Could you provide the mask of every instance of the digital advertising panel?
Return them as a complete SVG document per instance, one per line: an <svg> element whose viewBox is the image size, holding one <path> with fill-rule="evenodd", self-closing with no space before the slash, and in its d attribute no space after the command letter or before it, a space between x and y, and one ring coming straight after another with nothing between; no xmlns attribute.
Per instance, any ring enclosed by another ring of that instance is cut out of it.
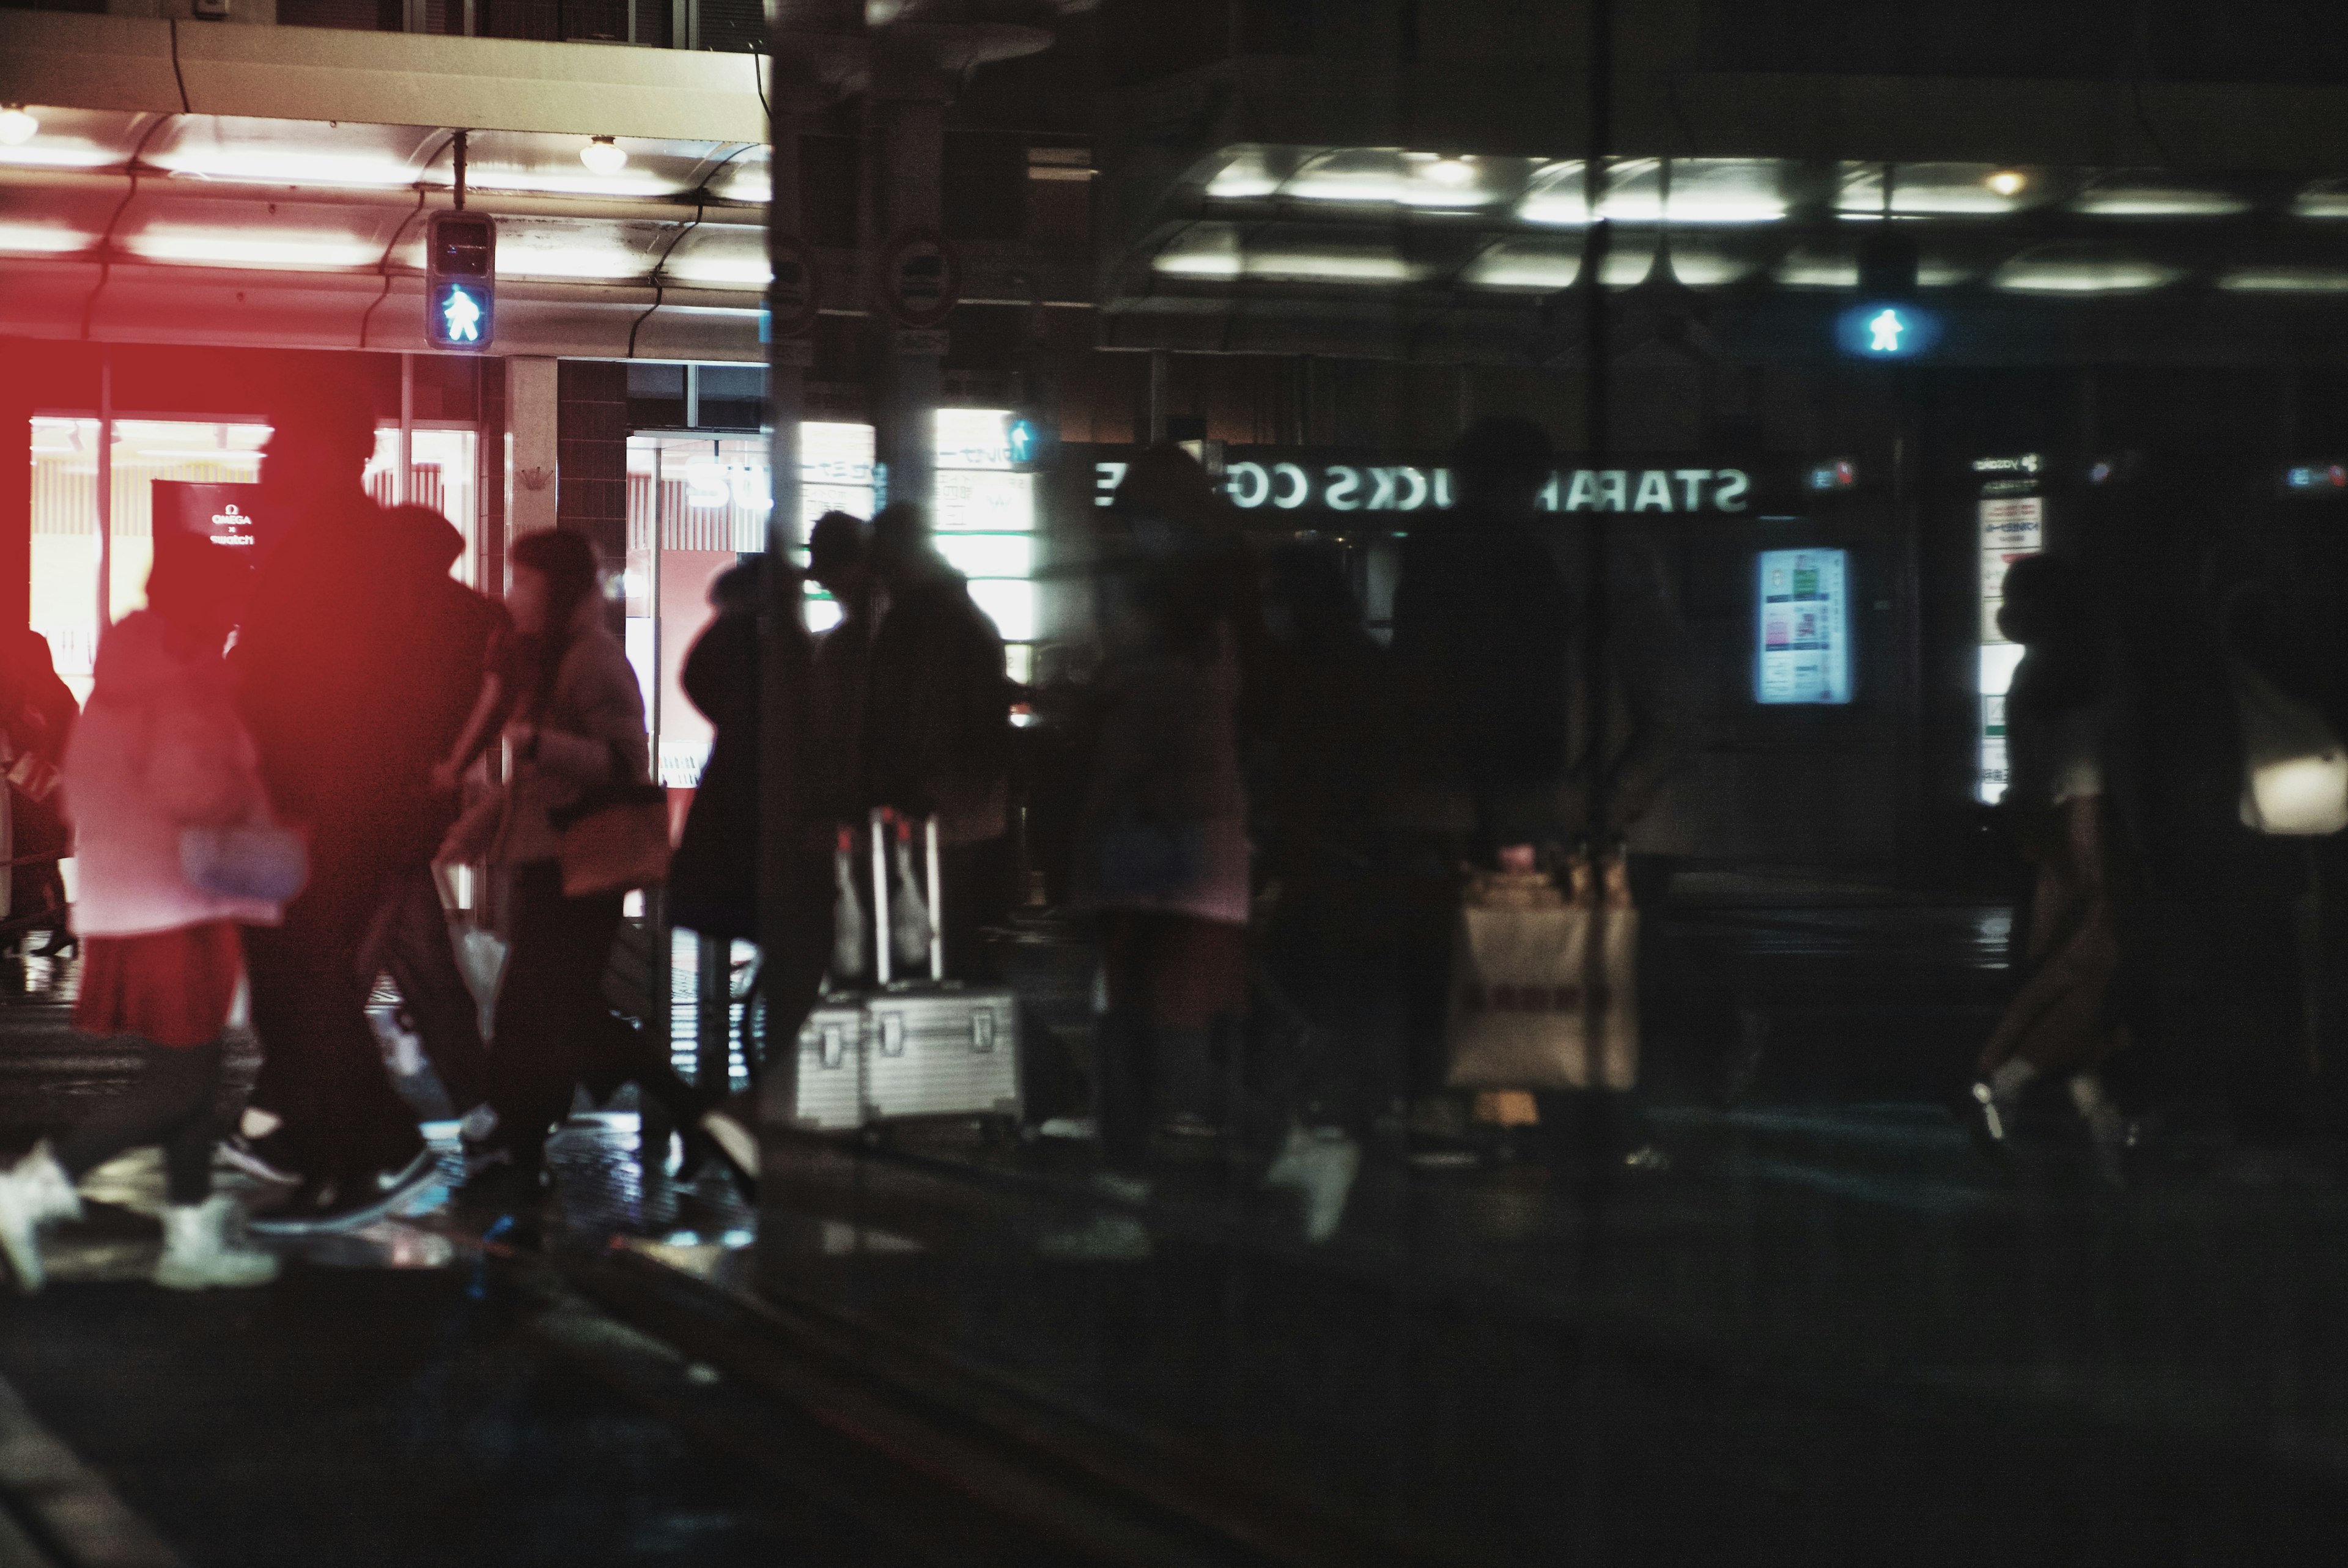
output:
<svg viewBox="0 0 2348 1568"><path fill-rule="evenodd" d="M1849 552L1838 548L1763 550L1757 555L1756 698L1761 704L1846 704L1851 696L1848 597Z"/></svg>

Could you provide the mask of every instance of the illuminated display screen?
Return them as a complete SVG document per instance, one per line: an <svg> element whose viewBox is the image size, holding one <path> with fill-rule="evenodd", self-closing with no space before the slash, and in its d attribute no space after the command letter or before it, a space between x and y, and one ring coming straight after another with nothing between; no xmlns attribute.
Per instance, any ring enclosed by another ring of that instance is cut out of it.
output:
<svg viewBox="0 0 2348 1568"><path fill-rule="evenodd" d="M1756 697L1763 704L1841 704L1850 702L1849 644L1848 623L1848 552L1840 549L1810 548L1758 552L1757 572Z"/></svg>

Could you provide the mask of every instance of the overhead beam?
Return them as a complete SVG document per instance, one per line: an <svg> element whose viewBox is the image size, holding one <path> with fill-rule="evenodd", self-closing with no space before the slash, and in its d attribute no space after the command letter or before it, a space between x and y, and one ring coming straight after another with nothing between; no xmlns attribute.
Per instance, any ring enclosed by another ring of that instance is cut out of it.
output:
<svg viewBox="0 0 2348 1568"><path fill-rule="evenodd" d="M0 102L142 112L221 114L293 119L762 144L767 135L755 56L305 27L178 26L160 19L0 9Z"/></svg>

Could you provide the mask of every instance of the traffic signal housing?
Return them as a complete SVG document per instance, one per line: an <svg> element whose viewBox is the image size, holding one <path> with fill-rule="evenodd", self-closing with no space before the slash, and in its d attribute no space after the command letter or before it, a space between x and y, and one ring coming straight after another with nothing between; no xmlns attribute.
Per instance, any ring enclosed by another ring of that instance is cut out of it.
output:
<svg viewBox="0 0 2348 1568"><path fill-rule="evenodd" d="M496 233L494 219L485 213L452 211L434 214L427 234L426 331L428 341L437 348L469 351L487 349L494 340Z"/></svg>

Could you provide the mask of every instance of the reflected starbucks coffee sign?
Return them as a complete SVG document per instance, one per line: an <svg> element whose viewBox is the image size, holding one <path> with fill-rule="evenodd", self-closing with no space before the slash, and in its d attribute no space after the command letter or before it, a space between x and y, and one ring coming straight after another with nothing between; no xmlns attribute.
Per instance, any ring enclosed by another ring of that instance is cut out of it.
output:
<svg viewBox="0 0 2348 1568"><path fill-rule="evenodd" d="M1455 504L1452 476L1447 466L1375 461L1328 461L1303 455L1290 456L1240 449L1233 451L1223 465L1222 487L1232 506L1243 511L1411 512L1449 508ZM1540 497L1541 508L1553 512L1696 513L1743 514L1750 507L1753 479L1745 468L1673 462L1643 466L1557 469ZM1095 462L1095 502L1108 506L1129 465L1125 461Z"/></svg>

